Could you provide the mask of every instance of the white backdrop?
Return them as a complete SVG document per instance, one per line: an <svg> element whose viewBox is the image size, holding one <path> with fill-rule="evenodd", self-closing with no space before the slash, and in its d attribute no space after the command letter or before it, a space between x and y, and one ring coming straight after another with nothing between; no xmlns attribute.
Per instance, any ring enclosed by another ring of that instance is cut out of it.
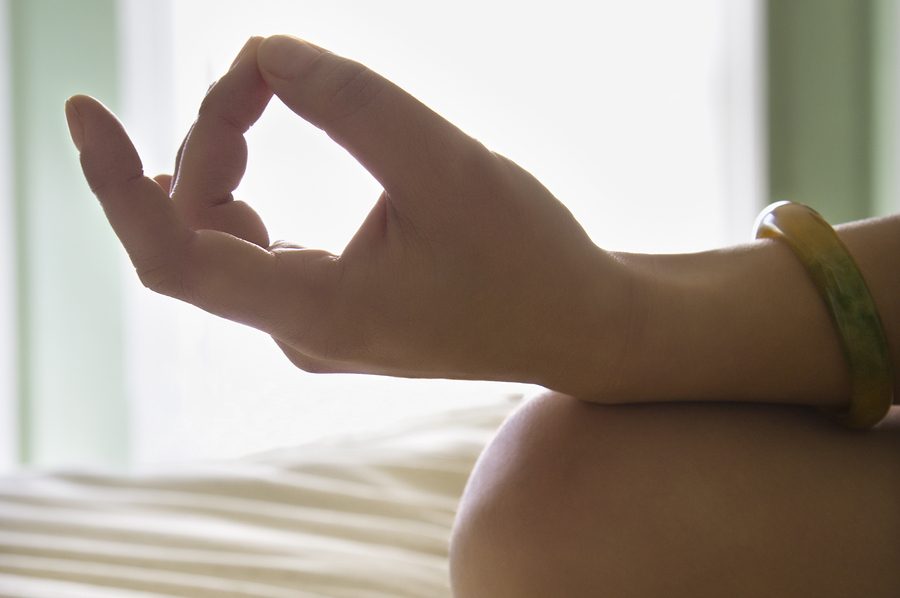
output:
<svg viewBox="0 0 900 598"><path fill-rule="evenodd" d="M209 84L226 69L248 36L288 32L360 61L401 85L473 136L530 170L577 215L597 244L615 250L680 252L704 249L742 238L749 232L761 188L760 0L671 2L664 0L535 3L458 0L452 3L408 2L183 0L175 3L123 0L125 122L142 150L148 172L170 172L175 150ZM327 432L359 429L380 421L519 388L513 385L440 381L414 381L350 375L313 376L294 369L266 336L144 291L129 272L128 359L135 459L138 463L233 455L311 439ZM249 135L250 159L247 175L236 195L255 205L274 237L340 252L380 193L375 181L336 144L275 102Z"/></svg>

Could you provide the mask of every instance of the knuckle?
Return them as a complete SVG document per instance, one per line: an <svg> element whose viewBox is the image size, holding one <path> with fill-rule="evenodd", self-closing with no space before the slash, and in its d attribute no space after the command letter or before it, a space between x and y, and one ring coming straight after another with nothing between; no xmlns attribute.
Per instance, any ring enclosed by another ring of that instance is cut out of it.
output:
<svg viewBox="0 0 900 598"><path fill-rule="evenodd" d="M208 94L202 101L198 113L197 119L192 127L192 131L199 122L208 120L220 123L228 127L242 132L246 131L247 127L235 114L234 108L228 104L222 102L222 99L212 94Z"/></svg>
<svg viewBox="0 0 900 598"><path fill-rule="evenodd" d="M280 325L285 340L318 357L323 357L326 352L321 350L335 335L334 294L333 271L324 260L296 258L295 256L311 255L314 251L302 250L296 254L274 251L276 277L284 282L283 294L293 298L292 302L296 307L296 313L292 310L285 314L285 319Z"/></svg>
<svg viewBox="0 0 900 598"><path fill-rule="evenodd" d="M145 176L142 168L136 172L124 177L119 173L120 169L118 165L108 163L84 168L87 182L92 193L102 202L106 203L128 195L128 190Z"/></svg>
<svg viewBox="0 0 900 598"><path fill-rule="evenodd" d="M298 346L302 346L308 356L331 367L337 363L348 365L366 362L368 352L364 339L370 324L361 307L370 301L342 279L342 266L336 264L325 267L314 267L298 275L307 281L302 296L304 316L293 323L288 337ZM308 284L312 280L316 280L318 284Z"/></svg>
<svg viewBox="0 0 900 598"><path fill-rule="evenodd" d="M168 296L177 297L181 296L182 284L177 273L170 267L167 260L150 260L143 265L136 267L136 271L140 281L144 287L155 292Z"/></svg>
<svg viewBox="0 0 900 598"><path fill-rule="evenodd" d="M157 293L189 302L194 303L190 282L188 276L192 269L185 264L189 261L190 242L187 246L177 249L171 248L159 254L148 256L132 256L132 261L139 279L143 286Z"/></svg>

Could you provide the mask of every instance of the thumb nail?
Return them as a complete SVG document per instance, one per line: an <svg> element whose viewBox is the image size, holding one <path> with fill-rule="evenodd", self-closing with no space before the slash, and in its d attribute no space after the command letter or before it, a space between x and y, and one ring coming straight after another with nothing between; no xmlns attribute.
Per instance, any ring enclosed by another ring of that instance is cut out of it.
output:
<svg viewBox="0 0 900 598"><path fill-rule="evenodd" d="M82 148L84 136L83 124L79 113L70 98L65 104L65 112L70 135L77 150L80 152Z"/></svg>
<svg viewBox="0 0 900 598"><path fill-rule="evenodd" d="M258 62L260 68L275 77L282 79L290 79L296 76L314 59L322 52L318 49L297 38L284 35L277 35L265 39L258 49Z"/></svg>

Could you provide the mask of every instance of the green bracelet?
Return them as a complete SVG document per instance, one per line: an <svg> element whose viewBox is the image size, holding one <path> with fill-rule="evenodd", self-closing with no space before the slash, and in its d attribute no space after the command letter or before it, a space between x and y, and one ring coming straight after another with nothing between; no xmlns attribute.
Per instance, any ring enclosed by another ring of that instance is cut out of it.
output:
<svg viewBox="0 0 900 598"><path fill-rule="evenodd" d="M843 424L853 428L868 428L876 425L888 413L893 401L893 379L886 337L875 303L858 267L847 249L831 226L814 210L802 204L784 201L770 204L758 216L755 226L755 238L779 238L787 242L806 269L825 302L838 332L843 352L848 363L852 386L850 404L844 409L823 408L823 410Z"/></svg>

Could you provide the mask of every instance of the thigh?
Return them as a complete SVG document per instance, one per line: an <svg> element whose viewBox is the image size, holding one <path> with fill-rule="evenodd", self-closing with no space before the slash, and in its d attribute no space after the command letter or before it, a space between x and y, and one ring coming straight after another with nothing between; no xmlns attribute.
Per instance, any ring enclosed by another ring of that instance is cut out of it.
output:
<svg viewBox="0 0 900 598"><path fill-rule="evenodd" d="M590 404L550 392L526 404L505 423L474 469L460 507L451 548L451 571L456 597L551 596L676 597L737 596L900 597L900 414L896 408L878 429L863 433L844 430L810 410L797 407L719 404L660 404L609 407Z"/></svg>

